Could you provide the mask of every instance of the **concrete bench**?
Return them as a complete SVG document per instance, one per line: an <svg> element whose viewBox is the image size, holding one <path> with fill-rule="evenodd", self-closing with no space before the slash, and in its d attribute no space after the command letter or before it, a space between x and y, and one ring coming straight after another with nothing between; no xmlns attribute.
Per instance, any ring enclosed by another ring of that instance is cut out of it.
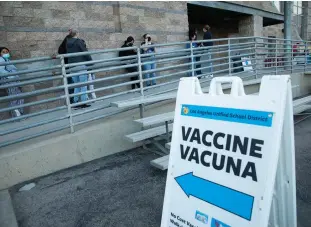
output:
<svg viewBox="0 0 311 227"><path fill-rule="evenodd" d="M157 168L162 170L166 170L168 168L169 160L169 155L165 155L167 156L163 156L159 158L155 159L151 161L150 162L151 165Z"/></svg>
<svg viewBox="0 0 311 227"><path fill-rule="evenodd" d="M150 129L144 130L128 135L125 136L127 140L133 143L138 142L152 138L162 135L166 133L166 127L164 126L158 126L160 127L155 127ZM168 131L171 132L173 127L173 124L169 124L168 127Z"/></svg>
<svg viewBox="0 0 311 227"><path fill-rule="evenodd" d="M148 117L135 120L134 122L138 123L139 124L143 127L146 127L158 124L165 122L172 121L174 120L174 112L175 111L161 114Z"/></svg>

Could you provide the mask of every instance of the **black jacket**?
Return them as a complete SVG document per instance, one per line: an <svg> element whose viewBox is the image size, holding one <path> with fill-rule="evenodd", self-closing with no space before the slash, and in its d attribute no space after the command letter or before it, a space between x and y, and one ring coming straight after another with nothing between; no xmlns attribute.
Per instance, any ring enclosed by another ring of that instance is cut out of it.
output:
<svg viewBox="0 0 311 227"><path fill-rule="evenodd" d="M67 38L66 49L67 47L67 53L72 53L83 52L88 51L85 44L84 40L77 38ZM74 63L87 61L91 61L92 59L90 55L88 54L86 55L74 57L68 57L68 63Z"/></svg>
<svg viewBox="0 0 311 227"><path fill-rule="evenodd" d="M212 33L208 31L204 33L203 39L206 40L212 39ZM213 42L211 41L209 42L204 42L203 45L206 46L213 46Z"/></svg>
<svg viewBox="0 0 311 227"><path fill-rule="evenodd" d="M119 57L133 56L133 59L123 59L120 61L132 61L132 63L135 63L134 60L135 59L137 54L134 50L133 48L132 50L128 50L120 51L119 53ZM125 70L128 72L136 72L137 70L137 66L133 66L133 67L126 68ZM125 43L124 43L121 48L124 48L131 47L129 46ZM127 63L125 64L132 64L129 62ZM135 58L134 56L135 54Z"/></svg>
<svg viewBox="0 0 311 227"><path fill-rule="evenodd" d="M67 42L67 38L72 37L69 35L67 35L60 45L58 49L58 54L66 54L67 52L67 46L66 48ZM65 64L68 64L68 58L64 58Z"/></svg>
<svg viewBox="0 0 311 227"><path fill-rule="evenodd" d="M125 51L120 51L119 53L119 57L123 57L127 56L136 55L137 53L133 50L123 50ZM129 46L125 43L124 43L121 48L124 48L131 47Z"/></svg>

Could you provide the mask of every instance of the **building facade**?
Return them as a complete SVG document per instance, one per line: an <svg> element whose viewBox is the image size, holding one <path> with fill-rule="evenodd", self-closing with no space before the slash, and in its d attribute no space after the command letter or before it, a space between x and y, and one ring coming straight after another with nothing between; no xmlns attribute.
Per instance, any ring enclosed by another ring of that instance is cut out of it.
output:
<svg viewBox="0 0 311 227"><path fill-rule="evenodd" d="M68 32L68 28L77 28L80 32L79 36L86 41L89 49L115 48L121 45L127 36L131 35L135 37L138 45L142 39L143 34L150 33L156 43L183 41L188 40L188 29L196 27L200 33L204 24L209 24L212 28L214 38L224 38L234 36L266 36L283 37L283 6L279 1L257 2L250 1L232 2L185 2L121 2L24 2L0 2L0 34L1 46L6 46L12 50L15 59L26 58L55 54L57 48ZM293 9L294 15L298 15L299 35L309 40L308 21L306 26L301 26L302 20L303 6L308 8L303 13L309 14L308 3L296 2ZM296 32L293 32L294 38L298 38ZM301 27L306 28L301 32Z"/></svg>
<svg viewBox="0 0 311 227"><path fill-rule="evenodd" d="M260 2L247 1L237 2L233 1L229 2L224 1L214 2L207 1L157 2L90 2L85 1L77 2L29 2L17 1L15 2L0 2L0 46L6 46L11 50L13 59L22 59L43 56L50 56L57 53L58 47L67 34L69 28L78 28L80 38L85 40L89 50L117 48L121 46L126 38L131 35L135 38L137 46L141 43L143 34L150 33L155 43L179 42L188 40L189 29L198 29L198 39L203 39L202 29L205 24L209 24L212 30L213 38L222 38L248 36L269 36L283 38L283 6L276 1ZM309 2L296 3L298 9L296 13L299 17L293 16L293 31L297 30L294 22L301 24L299 31L293 33L293 39L305 38L310 41L311 29L309 22ZM54 81L23 86L23 91L27 92L59 85L62 81ZM42 109L46 109L64 104L59 102L53 102L29 108L25 111L29 113ZM27 98L25 102L39 101L48 97L54 97L60 94L49 94L40 96ZM21 67L28 68L39 66L34 64L29 64ZM2 114L0 118L9 118L8 113ZM0 96L5 96L5 91L0 89ZM8 103L1 103L0 107L6 107ZM98 74L97 77L103 77L107 74Z"/></svg>

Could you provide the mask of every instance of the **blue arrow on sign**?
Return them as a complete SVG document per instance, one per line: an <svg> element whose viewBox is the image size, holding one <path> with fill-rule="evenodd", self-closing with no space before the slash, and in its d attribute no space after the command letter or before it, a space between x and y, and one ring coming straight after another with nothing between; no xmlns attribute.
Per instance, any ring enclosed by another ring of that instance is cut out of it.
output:
<svg viewBox="0 0 311 227"><path fill-rule="evenodd" d="M250 221L251 219L254 200L254 197L250 195L244 193L227 187L205 179L193 175L193 172L192 172L176 177L175 179L184 192L188 197L192 196L196 198L211 204L229 212Z"/></svg>

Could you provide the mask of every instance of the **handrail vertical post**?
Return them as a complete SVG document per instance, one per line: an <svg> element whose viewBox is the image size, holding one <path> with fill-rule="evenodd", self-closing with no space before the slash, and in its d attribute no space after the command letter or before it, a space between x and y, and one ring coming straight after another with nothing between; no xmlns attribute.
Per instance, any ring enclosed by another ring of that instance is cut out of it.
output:
<svg viewBox="0 0 311 227"><path fill-rule="evenodd" d="M258 75L256 74L258 74L257 67L257 39L258 38L254 37L255 43L255 49L254 47L255 53L255 77L257 80Z"/></svg>
<svg viewBox="0 0 311 227"><path fill-rule="evenodd" d="M232 74L231 69L232 71L231 66L231 44L230 40L231 40L229 37L228 42L228 56L229 70L229 76L233 75Z"/></svg>
<svg viewBox="0 0 311 227"><path fill-rule="evenodd" d="M304 48L305 55L304 60L305 58L304 63L305 61L304 68L304 72L306 72L307 58L307 43L308 42L304 41L304 45L305 43Z"/></svg>
<svg viewBox="0 0 311 227"><path fill-rule="evenodd" d="M69 122L71 131L71 133L74 133L73 117L72 116L71 105L69 96L69 92L67 78L65 65L64 56L60 56L61 62L62 72L64 88L65 92L66 100L67 109L69 118Z"/></svg>
<svg viewBox="0 0 311 227"><path fill-rule="evenodd" d="M140 93L143 98L144 96L144 87L142 71L142 67L141 56L140 49L141 48L137 47L138 68L140 84ZM139 104L140 113L140 117L143 118L144 114L144 106L143 104Z"/></svg>
<svg viewBox="0 0 311 227"><path fill-rule="evenodd" d="M293 42L291 39L290 43L291 41L291 73L293 73L293 67L294 59L293 52L294 54L293 49Z"/></svg>
<svg viewBox="0 0 311 227"><path fill-rule="evenodd" d="M195 76L194 67L194 58L193 49L192 42L190 42L190 46L191 58L191 74L193 78Z"/></svg>
<svg viewBox="0 0 311 227"><path fill-rule="evenodd" d="M277 49L278 51L277 46L277 40L275 40L275 75L277 75L277 67L278 63L277 54Z"/></svg>

